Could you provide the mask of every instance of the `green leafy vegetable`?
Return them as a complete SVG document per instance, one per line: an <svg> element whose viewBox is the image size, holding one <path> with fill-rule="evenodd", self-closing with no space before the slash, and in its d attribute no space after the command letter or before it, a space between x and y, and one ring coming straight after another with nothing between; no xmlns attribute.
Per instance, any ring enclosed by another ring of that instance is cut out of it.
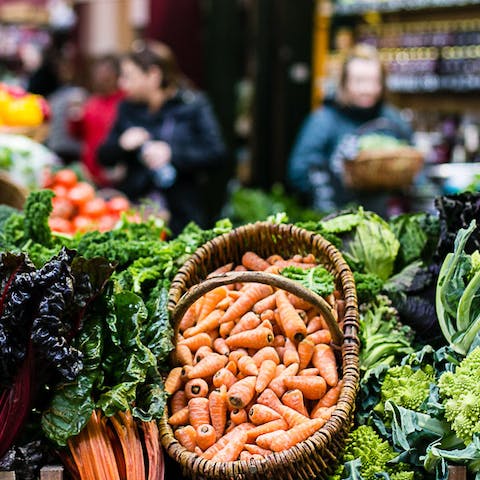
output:
<svg viewBox="0 0 480 480"><path fill-rule="evenodd" d="M311 290L319 295L324 297L330 295L334 290L334 276L322 266L317 266L313 268L305 269L293 266L289 266L282 269L280 273L284 276L300 283L307 288Z"/></svg>
<svg viewBox="0 0 480 480"><path fill-rule="evenodd" d="M353 272L356 288L357 294L358 304L367 303L373 301L377 295L381 292L384 282L376 275L372 273Z"/></svg>

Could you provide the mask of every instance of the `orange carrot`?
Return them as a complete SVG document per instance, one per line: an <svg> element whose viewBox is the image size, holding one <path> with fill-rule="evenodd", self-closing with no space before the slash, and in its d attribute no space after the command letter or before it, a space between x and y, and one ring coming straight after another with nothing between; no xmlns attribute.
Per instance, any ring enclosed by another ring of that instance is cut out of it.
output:
<svg viewBox="0 0 480 480"><path fill-rule="evenodd" d="M178 344L177 345L175 349L175 360L177 364L181 366L186 365L192 365L193 363L193 356L191 350L186 345Z"/></svg>
<svg viewBox="0 0 480 480"><path fill-rule="evenodd" d="M275 393L271 389L266 389L257 399L258 403L265 405L271 408L276 411L286 420L290 427L304 422L308 420L308 417L306 417L290 407L283 405Z"/></svg>
<svg viewBox="0 0 480 480"><path fill-rule="evenodd" d="M227 272L231 271L233 268L233 262L224 265L218 268L212 272L208 274L207 278L210 278L217 275L220 275Z"/></svg>
<svg viewBox="0 0 480 480"><path fill-rule="evenodd" d="M192 363L196 364L201 361L205 357L213 352L212 348L209 346L204 345L199 348L196 353L194 358L194 362Z"/></svg>
<svg viewBox="0 0 480 480"><path fill-rule="evenodd" d="M291 338L287 338L286 340L284 353L283 354L283 362L287 367L292 364L294 363L298 364L300 363L299 352L298 352L296 347L290 339Z"/></svg>
<svg viewBox="0 0 480 480"><path fill-rule="evenodd" d="M230 371L235 375L238 373L238 369L237 365L234 361L230 360L229 360L225 366L224 368L225 368Z"/></svg>
<svg viewBox="0 0 480 480"><path fill-rule="evenodd" d="M185 339L192 337L200 333L204 332L208 332L214 329L218 328L220 319L224 315L224 310L214 309L194 326L186 329L183 333Z"/></svg>
<svg viewBox="0 0 480 480"><path fill-rule="evenodd" d="M234 408L230 413L230 420L236 425L247 422L247 413L245 409L244 408L240 409Z"/></svg>
<svg viewBox="0 0 480 480"><path fill-rule="evenodd" d="M269 273L278 274L280 273L280 268L278 266L274 265L270 265L267 269L264 270L265 273Z"/></svg>
<svg viewBox="0 0 480 480"><path fill-rule="evenodd" d="M202 458L208 459L212 459L212 457L228 444L229 441L235 436L239 434L239 432L245 432L254 426L248 423L245 423L234 427L234 428L224 435L214 444L202 453Z"/></svg>
<svg viewBox="0 0 480 480"><path fill-rule="evenodd" d="M261 424L252 429L247 431L247 441L250 442L254 441L258 436L275 431L286 430L288 429L288 424L284 418L279 418L266 423Z"/></svg>
<svg viewBox="0 0 480 480"><path fill-rule="evenodd" d="M306 399L313 400L317 400L321 398L325 393L327 388L326 383L323 377L319 376L289 376L284 378L284 382L285 386L289 389L299 389L303 394Z"/></svg>
<svg viewBox="0 0 480 480"><path fill-rule="evenodd" d="M298 375L303 376L315 376L319 375L319 372L317 368L311 367L312 368L307 368L299 371L298 374Z"/></svg>
<svg viewBox="0 0 480 480"><path fill-rule="evenodd" d="M224 355L220 355L215 353L211 353L198 362L195 366L194 365L188 374L189 379L198 378L203 378L212 376L219 370L225 366L228 360Z"/></svg>
<svg viewBox="0 0 480 480"><path fill-rule="evenodd" d="M192 369L194 367L190 365L186 365L182 367L180 375L182 382L186 383L189 379L189 373Z"/></svg>
<svg viewBox="0 0 480 480"><path fill-rule="evenodd" d="M301 268L305 270L307 270L315 267L316 265L317 264L309 263L297 262L293 260L285 260L281 261L277 261L273 264L282 269L286 267L292 266Z"/></svg>
<svg viewBox="0 0 480 480"><path fill-rule="evenodd" d="M311 253L310 253L303 257L302 262L305 263L309 263L316 264L317 262L315 256Z"/></svg>
<svg viewBox="0 0 480 480"><path fill-rule="evenodd" d="M251 309L255 303L269 295L274 291L269 285L255 283L251 283L243 292L241 296L231 305L220 320L222 324L240 317Z"/></svg>
<svg viewBox="0 0 480 480"><path fill-rule="evenodd" d="M198 317L197 323L199 323L209 315L213 311L214 311L218 303L227 296L228 291L225 286L220 286L210 291L203 296L204 300L200 311Z"/></svg>
<svg viewBox="0 0 480 480"><path fill-rule="evenodd" d="M224 385L218 389L212 391L209 396L209 411L212 425L216 432L217 439L223 435L225 428L227 417L227 399L226 395L227 389Z"/></svg>
<svg viewBox="0 0 480 480"><path fill-rule="evenodd" d="M297 389L292 389L294 390L289 390L282 396L281 400L283 404L297 411L308 418L309 416L308 412L305 406L304 396L301 390Z"/></svg>
<svg viewBox="0 0 480 480"><path fill-rule="evenodd" d="M196 319L196 301L194 304L189 307L179 323L179 331L182 332L188 328L192 327L195 323Z"/></svg>
<svg viewBox="0 0 480 480"><path fill-rule="evenodd" d="M280 322L285 335L293 342L300 342L306 335L306 325L287 298L285 291L279 289L276 293L276 299Z"/></svg>
<svg viewBox="0 0 480 480"><path fill-rule="evenodd" d="M204 379L200 378L196 378L188 381L185 385L184 389L186 394L186 398L188 399L196 397L206 397L209 391L209 387L207 383Z"/></svg>
<svg viewBox="0 0 480 480"><path fill-rule="evenodd" d="M271 443L273 439L278 433L278 431L272 431L274 432L269 432L258 436L256 439L256 444L260 447L271 451L270 448Z"/></svg>
<svg viewBox="0 0 480 480"><path fill-rule="evenodd" d="M229 335L231 331L234 327L235 326L235 322L233 320L231 321L220 324L219 331L220 337L224 338L225 339Z"/></svg>
<svg viewBox="0 0 480 480"><path fill-rule="evenodd" d="M239 371L245 375L247 376L250 375L258 375L259 371L253 359L248 355L247 355L240 357L237 363Z"/></svg>
<svg viewBox="0 0 480 480"><path fill-rule="evenodd" d="M181 388L182 384L181 375L182 367L176 367L171 370L166 378L164 387L166 392L171 395Z"/></svg>
<svg viewBox="0 0 480 480"><path fill-rule="evenodd" d="M181 427L176 430L175 431L174 435L178 442L185 448L190 452L194 452L195 450L197 434L195 428L191 425L186 425L188 426Z"/></svg>
<svg viewBox="0 0 480 480"><path fill-rule="evenodd" d="M275 452L279 452L288 449L305 440L312 435L326 423L325 419L319 418L315 419L310 419L303 423L295 426L286 431L279 431L270 443L270 448Z"/></svg>
<svg viewBox="0 0 480 480"><path fill-rule="evenodd" d="M271 346L267 346L258 350L252 357L253 360L258 368L260 368L262 363L267 360L271 360L277 365L279 364L280 360L278 355L275 349Z"/></svg>
<svg viewBox="0 0 480 480"><path fill-rule="evenodd" d="M197 352L198 348L205 345L212 347L212 340L209 334L204 332L196 335L187 339L184 339L177 343L188 346L192 352Z"/></svg>
<svg viewBox="0 0 480 480"><path fill-rule="evenodd" d="M229 356L229 361L231 361L238 365L238 360L243 356L247 356L248 354L247 350L243 348L237 348L233 350L232 350Z"/></svg>
<svg viewBox="0 0 480 480"><path fill-rule="evenodd" d="M221 462L228 462L237 460L240 454L243 449L247 439L247 433L243 431L237 432L232 437L224 448L223 448L217 453L212 457L212 461Z"/></svg>
<svg viewBox="0 0 480 480"><path fill-rule="evenodd" d="M293 363L287 367L271 381L268 387L280 398L285 392L287 388L283 380L288 376L296 375L298 371L298 363Z"/></svg>
<svg viewBox="0 0 480 480"><path fill-rule="evenodd" d="M218 303L216 307L217 309L225 311L232 305L234 300L233 299L230 295L228 295Z"/></svg>
<svg viewBox="0 0 480 480"><path fill-rule="evenodd" d="M247 451L252 454L255 454L263 456L261 457L265 457L268 455L272 453L272 451L267 449L262 448L257 445L246 443L244 447L246 451Z"/></svg>
<svg viewBox="0 0 480 480"><path fill-rule="evenodd" d="M274 310L276 307L276 298L274 293L253 304L252 311L257 314L261 314L267 310Z"/></svg>
<svg viewBox="0 0 480 480"><path fill-rule="evenodd" d="M338 382L338 374L336 361L334 353L332 349L329 345L319 344L315 346L314 353L312 359L312 363L314 367L318 368L320 374L325 380L328 385L334 387Z"/></svg>
<svg viewBox="0 0 480 480"><path fill-rule="evenodd" d="M268 345L272 343L273 339L273 334L271 330L260 325L252 330L244 331L231 336L225 339L228 346L232 349L241 347L246 348L252 348L259 349Z"/></svg>
<svg viewBox="0 0 480 480"><path fill-rule="evenodd" d="M197 427L196 432L196 440L198 445L200 449L205 450L215 443L216 439L216 432L213 426L209 424L204 424Z"/></svg>
<svg viewBox="0 0 480 480"><path fill-rule="evenodd" d="M258 372L257 381L256 379L255 389L257 393L261 393L270 383L273 379L275 375L276 368L276 364L273 360L267 359L262 363Z"/></svg>
<svg viewBox="0 0 480 480"><path fill-rule="evenodd" d="M229 405L234 408L243 408L254 398L255 390L256 376L248 376L240 380L235 383L229 388L227 396Z"/></svg>
<svg viewBox="0 0 480 480"><path fill-rule="evenodd" d="M269 320L272 324L272 322L275 323L275 315L273 310L269 309L268 309L260 313L260 318L262 322L266 320Z"/></svg>
<svg viewBox="0 0 480 480"><path fill-rule="evenodd" d="M280 334L276 335L275 334L274 339L273 344L272 344L274 348L278 347L282 347L285 346L285 336Z"/></svg>
<svg viewBox="0 0 480 480"><path fill-rule="evenodd" d="M188 406L187 406L176 412L168 418L168 423L174 426L178 426L187 424L189 420L189 410Z"/></svg>
<svg viewBox="0 0 480 480"><path fill-rule="evenodd" d="M310 334L316 332L317 330L328 329L328 327L325 321L324 320L322 315L315 314L317 315L314 316L308 321L307 326L307 334Z"/></svg>
<svg viewBox="0 0 480 480"><path fill-rule="evenodd" d="M335 405L338 401L344 382L342 378L337 384L337 385L329 389L323 397L319 401L317 404L320 407L330 407Z"/></svg>
<svg viewBox="0 0 480 480"><path fill-rule="evenodd" d="M268 257L267 257L266 261L271 265L278 261L282 261L285 260L281 256L277 254L274 254Z"/></svg>
<svg viewBox="0 0 480 480"><path fill-rule="evenodd" d="M213 349L219 354L228 356L230 352L230 350L227 344L226 343L224 338L220 337L219 337L214 340L213 345Z"/></svg>
<svg viewBox="0 0 480 480"><path fill-rule="evenodd" d="M229 369L223 368L214 374L212 382L215 387L219 387L224 384L227 388L227 389L231 387L237 380L236 376Z"/></svg>
<svg viewBox="0 0 480 480"><path fill-rule="evenodd" d="M209 404L209 400L204 397L196 397L192 398L188 401L189 417L189 421L192 426L196 429L199 425L206 424L210 424Z"/></svg>
<svg viewBox="0 0 480 480"><path fill-rule="evenodd" d="M239 460L242 461L251 461L249 460L253 458L253 455L249 452L243 449L239 456Z"/></svg>
<svg viewBox="0 0 480 480"><path fill-rule="evenodd" d="M321 329L312 333L307 336L314 344L329 344L331 341L331 334L329 330L327 329Z"/></svg>
<svg viewBox="0 0 480 480"><path fill-rule="evenodd" d="M251 251L246 251L242 257L241 261L242 265L246 267L248 270L259 271L263 271L271 265L267 261L255 253Z"/></svg>
<svg viewBox="0 0 480 480"><path fill-rule="evenodd" d="M298 345L299 367L300 371L304 369L309 365L313 355L315 344L309 337L304 338Z"/></svg>
<svg viewBox="0 0 480 480"><path fill-rule="evenodd" d="M230 336L240 332L253 329L258 326L261 322L259 316L254 313L250 311L243 315L230 332Z"/></svg>
<svg viewBox="0 0 480 480"><path fill-rule="evenodd" d="M256 403L249 409L248 414L249 419L254 425L258 425L272 421L282 417L280 414L268 406Z"/></svg>
<svg viewBox="0 0 480 480"><path fill-rule="evenodd" d="M291 259L292 261L297 262L303 262L303 256L300 254L295 254Z"/></svg>
<svg viewBox="0 0 480 480"><path fill-rule="evenodd" d="M183 408L187 407L187 402L186 395L184 391L185 390L179 390L171 397L170 402L170 410L173 415Z"/></svg>
<svg viewBox="0 0 480 480"><path fill-rule="evenodd" d="M295 309L304 310L304 311L309 310L312 306L310 303L295 295L288 292L287 297L288 299Z"/></svg>

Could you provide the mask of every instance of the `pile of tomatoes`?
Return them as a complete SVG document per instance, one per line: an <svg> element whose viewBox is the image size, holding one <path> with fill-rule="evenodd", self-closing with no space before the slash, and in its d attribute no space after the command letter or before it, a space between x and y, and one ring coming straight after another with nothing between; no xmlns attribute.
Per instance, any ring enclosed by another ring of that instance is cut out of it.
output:
<svg viewBox="0 0 480 480"><path fill-rule="evenodd" d="M73 170L64 168L54 173L47 181L45 187L54 191L55 196L52 200L53 210L49 219L49 224L52 231L70 234L94 230L105 231L111 230L119 220L121 213L131 210L131 204L125 197L118 195L107 200L97 195L93 186L86 182L80 181L77 175Z"/></svg>

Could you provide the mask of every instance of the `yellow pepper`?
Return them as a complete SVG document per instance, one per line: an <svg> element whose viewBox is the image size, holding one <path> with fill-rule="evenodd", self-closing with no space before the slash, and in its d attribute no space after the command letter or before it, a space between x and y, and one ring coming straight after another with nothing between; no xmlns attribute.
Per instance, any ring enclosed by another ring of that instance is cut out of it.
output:
<svg viewBox="0 0 480 480"><path fill-rule="evenodd" d="M40 96L32 94L26 94L25 96L17 98L11 98L10 101L6 103L5 107L1 113L1 118L5 125L14 126L37 126L41 124L44 118L40 100Z"/></svg>

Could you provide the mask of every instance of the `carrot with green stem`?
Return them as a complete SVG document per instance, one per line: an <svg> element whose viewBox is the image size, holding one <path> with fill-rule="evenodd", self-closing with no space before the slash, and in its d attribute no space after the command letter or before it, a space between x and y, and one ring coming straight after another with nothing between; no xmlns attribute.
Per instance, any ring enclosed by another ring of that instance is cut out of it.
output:
<svg viewBox="0 0 480 480"><path fill-rule="evenodd" d="M230 332L230 335L233 335L237 333L242 332L256 328L261 322L260 317L251 311L249 311L243 315Z"/></svg>
<svg viewBox="0 0 480 480"><path fill-rule="evenodd" d="M268 359L264 360L259 369L255 386L255 391L260 394L270 383L274 379L277 364L273 360Z"/></svg>
<svg viewBox="0 0 480 480"><path fill-rule="evenodd" d="M192 425L188 425L179 428L175 430L174 435L178 442L186 449L191 452L195 452L197 434L195 429Z"/></svg>
<svg viewBox="0 0 480 480"><path fill-rule="evenodd" d="M278 290L276 293L276 300L280 323L285 334L292 342L296 343L302 340L307 335L305 322L304 322L288 299L284 290Z"/></svg>
<svg viewBox="0 0 480 480"><path fill-rule="evenodd" d="M292 389L294 390L289 390L285 392L280 401L285 405L297 411L303 415L309 418L309 415L305 405L304 396L301 390L297 389Z"/></svg>
<svg viewBox="0 0 480 480"><path fill-rule="evenodd" d="M312 359L312 363L314 367L318 368L320 374L325 380L328 385L332 387L338 384L338 376L337 365L334 352L332 348L328 345L323 344L319 344L315 346L314 353Z"/></svg>
<svg viewBox="0 0 480 480"><path fill-rule="evenodd" d="M248 417L250 421L255 425L259 425L265 423L281 418L280 414L268 406L256 403L248 410Z"/></svg>
<svg viewBox="0 0 480 480"><path fill-rule="evenodd" d="M209 412L212 425L216 432L217 439L223 435L225 429L227 418L227 413L228 409L227 402L227 389L224 384L218 389L211 391L208 398L209 404Z"/></svg>
<svg viewBox="0 0 480 480"><path fill-rule="evenodd" d="M255 394L256 376L248 376L233 384L229 389L227 395L228 400L228 404L233 408L243 408L250 403L253 398Z"/></svg>
<svg viewBox="0 0 480 480"><path fill-rule="evenodd" d="M189 415L189 421L192 426L196 429L199 425L206 424L210 424L209 401L206 397L196 397L190 399L188 403Z"/></svg>

